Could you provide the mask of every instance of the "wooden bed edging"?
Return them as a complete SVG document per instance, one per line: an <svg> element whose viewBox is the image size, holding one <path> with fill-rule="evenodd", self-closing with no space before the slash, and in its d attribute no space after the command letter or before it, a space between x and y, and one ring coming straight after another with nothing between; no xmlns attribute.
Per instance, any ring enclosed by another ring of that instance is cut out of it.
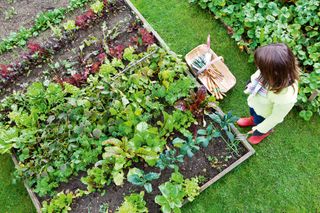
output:
<svg viewBox="0 0 320 213"><path fill-rule="evenodd" d="M217 175L202 186L200 190L201 192L203 191L215 182L221 178L232 170L240 164L246 160L255 153L255 151L251 145L245 138L241 137L241 134L237 128L233 125L231 125L231 128L233 132L236 136L239 136L241 142L245 147L248 151L245 155L240 158L235 162L221 172ZM223 116L224 114L222 110L216 105L215 104L211 104L212 108L214 108L217 112L219 114Z"/></svg>
<svg viewBox="0 0 320 213"><path fill-rule="evenodd" d="M27 184L26 181L23 181L25 188L26 188L29 195L33 203L35 208L36 208L37 213L41 213L41 205L36 195L35 194L30 188ZM15 166L19 166L18 163L18 161L15 155L16 154L12 154L11 156Z"/></svg>
<svg viewBox="0 0 320 213"><path fill-rule="evenodd" d="M255 153L255 151L251 145L244 139L241 139L241 142L245 147L248 151L245 155L240 158L213 178L207 182L200 188L200 192L204 191L207 188L224 176L231 171L240 164L246 160ZM159 42L160 46L167 50L170 53L176 56L176 53L173 52L160 36L147 21L141 14L137 9L131 2L130 0L124 0L133 11L143 23L145 28L149 31L153 33L153 34ZM41 204L35 194L26 183L26 181L24 181L24 185L36 209L37 213L41 213ZM233 132L236 136L240 136L240 133L237 128L233 125L231 127ZM216 105L211 106L221 115L224 115L223 111ZM18 166L18 161L15 155L13 153L12 157L13 163L14 161L15 166ZM192 72L187 71L187 73L190 77L195 78L191 73ZM197 80L197 84L200 85L200 84ZM187 199L184 203L184 204L187 203Z"/></svg>

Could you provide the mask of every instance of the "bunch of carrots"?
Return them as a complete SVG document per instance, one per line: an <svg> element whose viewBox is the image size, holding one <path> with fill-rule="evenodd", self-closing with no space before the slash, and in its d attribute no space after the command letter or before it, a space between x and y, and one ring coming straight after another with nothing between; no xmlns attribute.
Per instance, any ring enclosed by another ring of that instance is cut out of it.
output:
<svg viewBox="0 0 320 213"><path fill-rule="evenodd" d="M205 85L210 93L211 93L215 96L217 100L222 100L225 95L225 94L221 92L219 87L216 82L218 81L222 81L223 79L223 75L215 68L214 64L209 65L206 69L203 70L203 69L211 59L211 55L212 54L208 53L206 54L201 56L195 59L192 63L192 67L197 71L198 77Z"/></svg>

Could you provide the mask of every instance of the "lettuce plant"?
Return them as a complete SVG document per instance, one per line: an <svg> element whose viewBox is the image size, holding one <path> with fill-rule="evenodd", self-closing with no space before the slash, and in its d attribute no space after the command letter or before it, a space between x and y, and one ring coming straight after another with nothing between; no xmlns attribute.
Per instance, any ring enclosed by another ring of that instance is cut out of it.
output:
<svg viewBox="0 0 320 213"><path fill-rule="evenodd" d="M116 213L129 213L127 212L134 213L147 213L148 211L147 207L146 206L146 202L144 199L144 192L140 192L139 194L137 193L133 193L129 195L124 197L124 201L121 205L116 211Z"/></svg>

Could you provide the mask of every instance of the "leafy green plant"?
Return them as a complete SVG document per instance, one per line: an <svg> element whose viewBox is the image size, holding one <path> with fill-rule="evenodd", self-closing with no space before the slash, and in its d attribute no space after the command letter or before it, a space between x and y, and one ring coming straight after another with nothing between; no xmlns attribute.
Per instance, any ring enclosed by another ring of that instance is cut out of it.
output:
<svg viewBox="0 0 320 213"><path fill-rule="evenodd" d="M196 196L200 194L200 188L198 184L198 179L196 178L188 179L184 179L183 175L177 171L176 171L171 174L171 176L170 180L160 185L159 188L162 194L163 195L157 195L155 198L155 202L161 206L161 211L165 213L177 212L181 212L180 208L182 207L183 201L185 197L187 197L189 201L193 201Z"/></svg>
<svg viewBox="0 0 320 213"><path fill-rule="evenodd" d="M127 212L134 213L147 213L148 211L147 207L146 206L146 201L144 201L144 192L140 192L139 194L137 193L133 193L128 196L126 196L124 197L124 201L121 205L117 210L116 213L129 213Z"/></svg>
<svg viewBox="0 0 320 213"><path fill-rule="evenodd" d="M13 94L0 103L0 153L10 153L13 148L20 163L15 172L15 177L24 179L31 188L41 197L54 194L54 190L63 182L67 182L72 175L76 175L81 171L89 171L83 179L90 191L101 190L112 181L117 185L122 185L124 181L124 170L134 162L145 162L151 166L155 165L166 144L166 138L159 134L167 135L167 131L171 131L172 125L163 124L165 131L161 132L161 125L157 124L158 119L163 122L161 115L165 111L183 124L179 131L184 130L192 120L186 112L172 112L173 107L163 98L153 94L153 84L162 85L157 76L161 69L176 69L177 79L186 77L184 63L161 49L150 47L147 52L138 55L139 59L146 57L145 61L140 61L136 67L131 67L118 78L114 78L116 73L121 69L116 63L106 63L101 69L102 73L88 76L81 89L65 82L53 83L49 81L41 82L36 82L26 88L26 91ZM56 69L73 67L67 60L58 64ZM89 170L88 165L94 165ZM107 140L107 136L114 137Z"/></svg>
<svg viewBox="0 0 320 213"><path fill-rule="evenodd" d="M174 149L170 150L165 150L165 152L160 154L159 160L157 162L156 166L162 170L167 169L165 168L176 169L174 170L178 169L178 163L183 163L184 156L182 155L181 154L176 156L176 150Z"/></svg>
<svg viewBox="0 0 320 213"><path fill-rule="evenodd" d="M221 135L220 131L215 128L214 127L212 124L209 124L206 129L199 129L197 132L198 136L199 134L200 136L196 138L198 144L200 144L204 147L207 147L210 141L214 138L220 137Z"/></svg>
<svg viewBox="0 0 320 213"><path fill-rule="evenodd" d="M17 13L14 7L11 7L9 8L4 11L5 19L6 20L12 19L16 14L17 16Z"/></svg>
<svg viewBox="0 0 320 213"><path fill-rule="evenodd" d="M180 132L184 129L186 129L191 126L192 122L193 124L195 120L192 115L190 111L183 112L179 110L175 110L172 114L170 114L164 111L163 114L163 122L159 121L156 123L161 126L160 134L161 136L165 136L167 137L175 130L179 131Z"/></svg>
<svg viewBox="0 0 320 213"><path fill-rule="evenodd" d="M136 126L136 130L134 135L132 139L130 140L128 145L133 151L136 155L144 159L150 166L154 166L156 163L159 156L159 153L162 152L164 146L166 142L164 139L160 138L159 134L158 129L154 127L150 127L146 122L141 122Z"/></svg>
<svg viewBox="0 0 320 213"><path fill-rule="evenodd" d="M193 158L194 153L200 150L200 148L196 142L193 138L194 137L190 134L189 136L188 134L186 140L182 139L178 137L173 140L172 143L175 147L180 148L180 154L184 156L186 155L191 158L192 156Z"/></svg>
<svg viewBox="0 0 320 213"><path fill-rule="evenodd" d="M198 183L198 181L199 183L198 178L193 178L189 179L185 179L184 184L184 189L188 200L192 202L195 198L197 196L200 194L200 188Z"/></svg>
<svg viewBox="0 0 320 213"><path fill-rule="evenodd" d="M122 185L124 180L124 173L123 169L131 165L132 159L136 158L135 153L133 153L130 149L128 145L128 141L125 137L121 139L123 140L114 139L116 138L111 138L103 142L103 145L105 145L104 151L103 156L102 154L103 159L110 161L111 160L114 164L114 166L111 172L111 174L113 178L114 183L117 185Z"/></svg>
<svg viewBox="0 0 320 213"><path fill-rule="evenodd" d="M90 6L90 7L93 11L93 12L97 14L101 13L104 7L104 5L102 1L98 0L97 1Z"/></svg>
<svg viewBox="0 0 320 213"><path fill-rule="evenodd" d="M144 186L145 189L147 193L151 193L153 189L152 190L152 185L150 182L159 178L161 174L152 172L146 173L144 171L137 168L131 168L128 173L127 176L127 180L134 185L140 186Z"/></svg>
<svg viewBox="0 0 320 213"><path fill-rule="evenodd" d="M125 49L123 55L123 59L129 61L129 62L133 61L137 59L137 55L133 53L135 52L135 49L133 47L129 47Z"/></svg>
<svg viewBox="0 0 320 213"><path fill-rule="evenodd" d="M105 163L100 167L96 167L92 168L87 171L87 176L81 178L81 182L88 186L87 187L88 192L93 192L97 189L99 190L103 189L105 185L109 185L111 182L110 178L112 169Z"/></svg>
<svg viewBox="0 0 320 213"><path fill-rule="evenodd" d="M155 202L161 206L161 211L164 213L169 213L173 212L177 213L182 211L180 209L182 206L183 199L185 195L183 188L181 184L175 184L170 182L166 182L166 183L160 185L159 188L161 192L162 195L157 195L155 198Z"/></svg>
<svg viewBox="0 0 320 213"><path fill-rule="evenodd" d="M109 212L109 204L107 203L103 203L105 204L100 205L99 209L99 213L105 213Z"/></svg>
<svg viewBox="0 0 320 213"><path fill-rule="evenodd" d="M301 77L300 83L300 87L298 97L299 102L298 105L303 109L299 114L304 120L309 121L314 114L316 114L320 115L320 98L319 93L320 89L320 64L317 64L317 69L313 72L309 74L304 73ZM318 95L313 98L313 100L309 100L309 98L313 96L313 94L315 94L318 93Z"/></svg>
<svg viewBox="0 0 320 213"><path fill-rule="evenodd" d="M55 36L59 39L61 39L63 34L62 33L62 29L58 26L53 26L52 24L48 23L48 25L50 28L54 36Z"/></svg>
<svg viewBox="0 0 320 213"><path fill-rule="evenodd" d="M74 20L68 20L67 22L63 24L63 28L67 31L69 31L69 32L74 30L78 27L76 27L75 22Z"/></svg>
<svg viewBox="0 0 320 213"><path fill-rule="evenodd" d="M212 120L219 124L222 129L226 134L228 138L228 140L225 140L224 137L221 137L226 143L231 150L238 155L239 155L238 147L240 142L237 140L232 132L231 127L231 125L239 119L237 117L232 115L231 112L228 112L228 113L222 116L219 115L214 113L208 115Z"/></svg>
<svg viewBox="0 0 320 213"><path fill-rule="evenodd" d="M71 192L65 194L64 192L59 192L49 203L46 201L44 201L42 205L43 205L42 209L40 210L44 213L53 213L60 212L65 213L71 210L70 206L71 206L73 198L73 193Z"/></svg>

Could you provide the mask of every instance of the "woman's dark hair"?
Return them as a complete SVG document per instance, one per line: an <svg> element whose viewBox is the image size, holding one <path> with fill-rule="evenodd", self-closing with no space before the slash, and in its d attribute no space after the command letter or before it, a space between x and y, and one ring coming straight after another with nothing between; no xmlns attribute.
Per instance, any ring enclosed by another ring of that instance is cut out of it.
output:
<svg viewBox="0 0 320 213"><path fill-rule="evenodd" d="M273 92L278 93L283 89L293 84L297 80L299 79L299 68L297 64L297 61L293 53L289 47L285 44L281 43L275 43L277 44L272 44L260 47L255 51L254 56L254 60L256 65L261 72L260 79L263 85Z"/></svg>

